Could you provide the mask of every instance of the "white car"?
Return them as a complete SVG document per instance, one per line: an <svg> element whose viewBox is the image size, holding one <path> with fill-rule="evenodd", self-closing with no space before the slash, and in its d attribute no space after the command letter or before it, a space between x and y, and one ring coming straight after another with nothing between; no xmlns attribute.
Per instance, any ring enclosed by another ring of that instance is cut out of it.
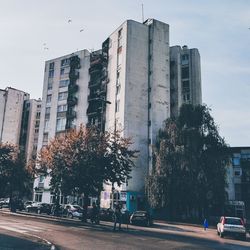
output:
<svg viewBox="0 0 250 250"><path fill-rule="evenodd" d="M239 237L243 240L246 240L246 229L244 223L242 219L237 217L231 217L223 216L220 218L220 222L217 225L217 234L222 238L225 236L230 236Z"/></svg>
<svg viewBox="0 0 250 250"><path fill-rule="evenodd" d="M72 218L77 218L81 219L83 215L83 208L78 205L66 204L64 210L65 208L65 212L68 217L74 219Z"/></svg>

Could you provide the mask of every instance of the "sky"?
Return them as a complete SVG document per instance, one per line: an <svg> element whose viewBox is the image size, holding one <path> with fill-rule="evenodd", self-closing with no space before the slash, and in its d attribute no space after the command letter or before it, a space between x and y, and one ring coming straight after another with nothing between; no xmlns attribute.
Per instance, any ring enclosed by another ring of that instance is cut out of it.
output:
<svg viewBox="0 0 250 250"><path fill-rule="evenodd" d="M10 86L30 93L32 99L42 97L43 76L45 61L84 49L100 49L103 41L121 24L127 19L131 19L142 22L142 3L144 11L144 19L154 18L170 25L170 46L179 45L186 45L190 48L198 48L201 58L202 93L203 103L211 108L211 112L219 129L220 134L230 146L250 146L250 0L156 0L152 1L146 0L105 0L41 0L0 0L0 90Z"/></svg>

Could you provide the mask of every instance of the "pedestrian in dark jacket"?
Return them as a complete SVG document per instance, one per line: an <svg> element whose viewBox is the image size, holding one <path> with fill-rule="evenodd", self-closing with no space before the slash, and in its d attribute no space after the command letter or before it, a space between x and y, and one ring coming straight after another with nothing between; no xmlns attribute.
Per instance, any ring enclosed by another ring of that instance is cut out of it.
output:
<svg viewBox="0 0 250 250"><path fill-rule="evenodd" d="M114 212L114 222L113 231L117 230L116 229L116 224L119 223L119 230L121 230L121 224L122 216L121 209L119 205L117 205Z"/></svg>

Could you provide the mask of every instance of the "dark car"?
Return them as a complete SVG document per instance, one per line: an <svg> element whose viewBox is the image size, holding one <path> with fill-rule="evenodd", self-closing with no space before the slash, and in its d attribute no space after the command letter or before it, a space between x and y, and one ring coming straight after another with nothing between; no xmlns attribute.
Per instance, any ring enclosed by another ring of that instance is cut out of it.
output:
<svg viewBox="0 0 250 250"><path fill-rule="evenodd" d="M40 203L36 202L26 206L26 210L29 212L32 212L40 214L42 213L51 214L51 209L52 205L47 203Z"/></svg>
<svg viewBox="0 0 250 250"><path fill-rule="evenodd" d="M114 211L112 209L108 208L109 209L103 208L101 208L99 212L99 216L100 220L107 221L113 221L114 213Z"/></svg>
<svg viewBox="0 0 250 250"><path fill-rule="evenodd" d="M152 218L148 212L146 211L137 211L133 213L132 214L130 217L130 223L135 225L139 225L150 226L153 224Z"/></svg>
<svg viewBox="0 0 250 250"><path fill-rule="evenodd" d="M51 214L54 216L62 217L64 214L64 207L62 205L56 204L51 204Z"/></svg>
<svg viewBox="0 0 250 250"><path fill-rule="evenodd" d="M25 208L24 203L22 199L18 199L16 202L16 209L18 209L20 211L25 210Z"/></svg>
<svg viewBox="0 0 250 250"><path fill-rule="evenodd" d="M51 215L52 205L53 204L45 203L40 203L38 206L37 214L38 212L38 214L45 213L49 215L50 213Z"/></svg>

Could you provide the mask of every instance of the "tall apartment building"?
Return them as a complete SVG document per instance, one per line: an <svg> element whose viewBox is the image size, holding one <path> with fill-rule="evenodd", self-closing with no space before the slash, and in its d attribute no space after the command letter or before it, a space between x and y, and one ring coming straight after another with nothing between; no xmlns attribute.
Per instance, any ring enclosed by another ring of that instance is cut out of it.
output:
<svg viewBox="0 0 250 250"><path fill-rule="evenodd" d="M38 142L38 138L40 121L41 103L41 99L38 100L32 99L24 101L24 105L22 119L21 132L19 144L24 149L26 157L27 162L32 159L36 159Z"/></svg>
<svg viewBox="0 0 250 250"><path fill-rule="evenodd" d="M170 60L169 37L169 25L153 19L149 19L143 23L127 20L119 27L104 41L100 50L90 53L86 50L81 51L45 62L45 69L40 128L39 134L38 149L47 144L49 139L71 127L77 127L81 124L95 124L102 130L115 130L122 129L122 135L126 137L132 137L134 143L132 147L140 151L139 157L135 160L136 168L131 172L132 178L120 187L115 187L115 200L125 204L130 211L142 208L144 191L145 177L150 172L152 165L152 148L155 142L158 131L162 126L165 119L169 118L171 110L170 87ZM38 177L34 184L34 198L38 201L49 202L54 200L49 191L49 178ZM101 206L108 207L113 203L111 186L107 185L101 195Z"/></svg>
<svg viewBox="0 0 250 250"><path fill-rule="evenodd" d="M179 110L182 104L202 105L201 80L201 74L200 57L198 49L189 49L186 45L182 47L176 46L170 47L170 68L171 102L171 116L174 117L178 116Z"/></svg>
<svg viewBox="0 0 250 250"><path fill-rule="evenodd" d="M38 150L40 150L43 146L48 144L49 140L53 138L60 133L64 133L66 129L79 127L82 124L87 124L88 120L87 114L88 102L89 69L90 65L90 53L86 50L82 50L68 55L51 60L45 62L45 68L42 101L38 142ZM51 195L49 188L50 178L44 178L41 176L35 180L34 185L35 190L34 195L34 199L38 201L51 202L53 201L53 195Z"/></svg>
<svg viewBox="0 0 250 250"><path fill-rule="evenodd" d="M8 142L14 144L19 145L20 135L21 132L22 118L24 103L27 100L29 100L29 94L19 90L9 87L8 87L4 90L0 90L0 142Z"/></svg>
<svg viewBox="0 0 250 250"><path fill-rule="evenodd" d="M32 158L34 159L36 155L38 135L38 133L40 118L41 100L37 100L31 99L29 94L22 91L9 87L4 90L0 90L0 142L4 143L8 142L19 146L24 152L26 157L26 161Z"/></svg>

